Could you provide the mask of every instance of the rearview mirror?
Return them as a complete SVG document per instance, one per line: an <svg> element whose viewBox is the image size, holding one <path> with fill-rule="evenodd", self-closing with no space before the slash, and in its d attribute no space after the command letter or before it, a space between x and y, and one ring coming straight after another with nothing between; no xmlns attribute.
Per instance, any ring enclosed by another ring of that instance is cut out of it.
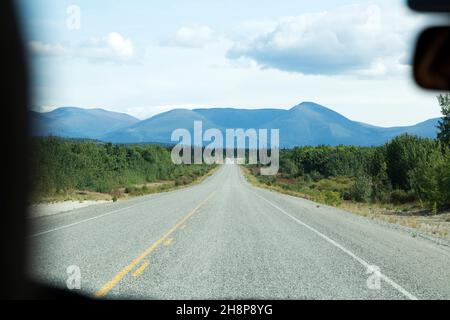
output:
<svg viewBox="0 0 450 320"><path fill-rule="evenodd" d="M450 2L447 0L408 0L408 4L410 8L416 11L427 12L449 12L450 10Z"/></svg>
<svg viewBox="0 0 450 320"><path fill-rule="evenodd" d="M427 89L444 90L450 90L450 27L435 27L424 30L418 39L414 61L414 76L417 83L421 86Z"/></svg>

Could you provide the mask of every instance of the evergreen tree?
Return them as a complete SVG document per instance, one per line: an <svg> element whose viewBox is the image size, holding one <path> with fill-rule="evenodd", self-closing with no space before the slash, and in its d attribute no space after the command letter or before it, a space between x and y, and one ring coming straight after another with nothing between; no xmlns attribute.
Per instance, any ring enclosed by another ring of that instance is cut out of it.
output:
<svg viewBox="0 0 450 320"><path fill-rule="evenodd" d="M437 127L439 130L438 137L437 137L440 142L441 140L442 145L449 147L450 145L450 93L447 93L443 95L442 94L437 97L439 102L439 104L441 107L441 111L443 116L441 120L439 122Z"/></svg>

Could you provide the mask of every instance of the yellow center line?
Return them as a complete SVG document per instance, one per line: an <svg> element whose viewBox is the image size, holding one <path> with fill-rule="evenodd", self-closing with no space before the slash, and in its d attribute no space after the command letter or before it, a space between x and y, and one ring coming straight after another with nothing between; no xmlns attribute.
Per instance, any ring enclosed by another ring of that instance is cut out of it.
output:
<svg viewBox="0 0 450 320"><path fill-rule="evenodd" d="M172 244L173 240L173 238L168 238L168 239L164 241L164 245L166 246L170 246Z"/></svg>
<svg viewBox="0 0 450 320"><path fill-rule="evenodd" d="M172 234L178 229L191 217L213 196L215 192L213 192L196 207L192 210L180 221L171 229L168 232L155 242L140 255L136 258L128 265L119 272L108 282L98 291L95 294L96 297L103 297L113 288L132 270L144 259L151 253Z"/></svg>
<svg viewBox="0 0 450 320"><path fill-rule="evenodd" d="M149 261L144 261L144 262L139 268L135 270L132 274L133 277L137 277L140 276L141 273L148 267L149 263Z"/></svg>

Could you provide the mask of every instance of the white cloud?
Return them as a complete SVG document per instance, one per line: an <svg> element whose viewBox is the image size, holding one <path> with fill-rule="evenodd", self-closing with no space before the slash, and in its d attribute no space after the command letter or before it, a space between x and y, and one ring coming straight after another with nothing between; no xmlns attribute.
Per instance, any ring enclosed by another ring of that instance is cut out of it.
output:
<svg viewBox="0 0 450 320"><path fill-rule="evenodd" d="M66 49L63 45L59 44L49 44L38 41L31 41L29 45L29 47L32 53L39 55L52 56L59 56L67 54L67 50Z"/></svg>
<svg viewBox="0 0 450 320"><path fill-rule="evenodd" d="M59 44L49 44L36 41L30 42L30 48L33 53L41 55L52 56L69 56L86 59L93 62L102 62L109 61L121 63L134 61L135 55L135 49L132 41L124 37L119 33L115 32L111 32L107 36L100 38L92 38L76 45L66 46Z"/></svg>
<svg viewBox="0 0 450 320"><path fill-rule="evenodd" d="M203 47L212 41L214 33L210 27L206 26L199 26L184 26L180 27L172 37L167 40L162 42L161 45L166 46L184 47L193 48L199 48Z"/></svg>
<svg viewBox="0 0 450 320"><path fill-rule="evenodd" d="M255 61L263 68L273 68L285 71L307 74L357 74L365 76L383 75L403 69L405 64L405 58L411 50L410 46L412 31L418 26L418 20L397 7L384 8L379 6L373 5L368 6L354 5L326 12L307 14L279 19L270 31L266 31L254 36L236 40L232 48L228 51L227 56L231 59L249 58Z"/></svg>
<svg viewBox="0 0 450 320"><path fill-rule="evenodd" d="M43 113L52 111L59 107L53 106L32 106L31 109L32 110L36 112L40 112Z"/></svg>

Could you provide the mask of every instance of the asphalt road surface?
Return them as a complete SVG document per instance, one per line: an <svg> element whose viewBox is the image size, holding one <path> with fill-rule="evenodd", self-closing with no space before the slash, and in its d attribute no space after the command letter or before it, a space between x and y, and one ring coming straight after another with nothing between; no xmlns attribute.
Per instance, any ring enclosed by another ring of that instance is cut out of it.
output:
<svg viewBox="0 0 450 320"><path fill-rule="evenodd" d="M39 280L64 288L68 285L72 288L80 286L83 293L107 299L122 298L147 299L417 299L450 299L450 246L415 235L409 231L305 200L253 187L246 181L237 165L225 165L201 184L181 190L88 207L61 214L32 219L32 232L29 238L30 246L31 275Z"/></svg>

